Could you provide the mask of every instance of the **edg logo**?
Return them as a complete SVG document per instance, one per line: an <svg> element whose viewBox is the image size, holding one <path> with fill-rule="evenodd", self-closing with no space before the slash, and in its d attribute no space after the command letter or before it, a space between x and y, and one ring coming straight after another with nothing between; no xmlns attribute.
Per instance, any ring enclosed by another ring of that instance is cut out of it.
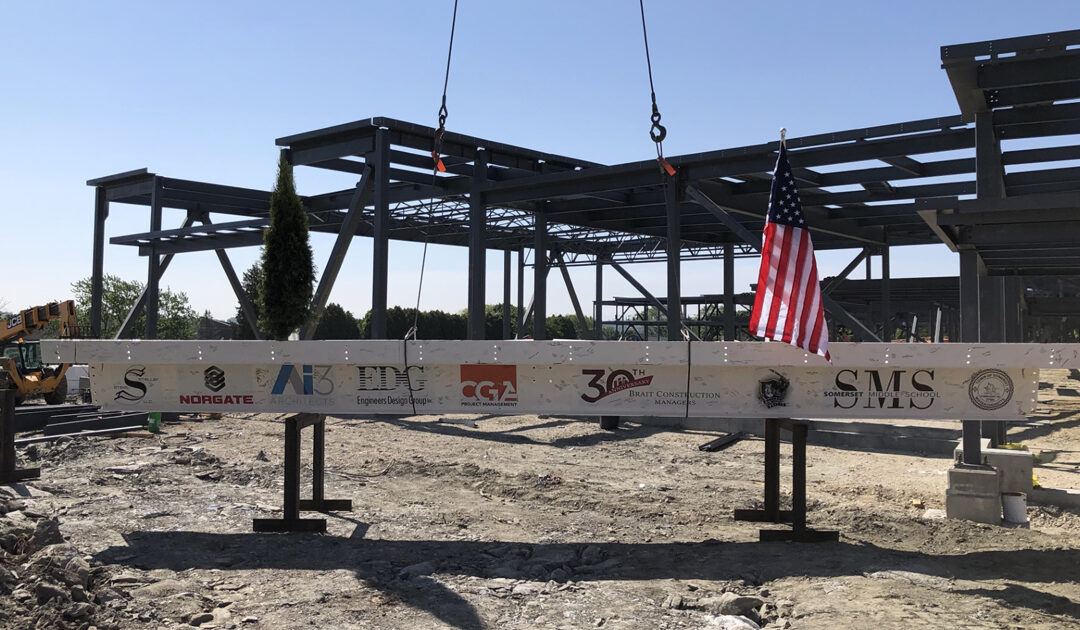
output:
<svg viewBox="0 0 1080 630"><path fill-rule="evenodd" d="M298 366L291 364L286 364L281 366L271 391L271 395L281 395L286 394L286 386L290 388L292 394L303 395L313 395L328 396L334 392L334 383L328 376L332 367L328 365L314 365L306 364Z"/></svg>
<svg viewBox="0 0 1080 630"><path fill-rule="evenodd" d="M400 389L406 389L410 391L420 391L425 389L427 380L422 366L411 365L406 368L393 366L357 366L360 383L357 391L390 391Z"/></svg>

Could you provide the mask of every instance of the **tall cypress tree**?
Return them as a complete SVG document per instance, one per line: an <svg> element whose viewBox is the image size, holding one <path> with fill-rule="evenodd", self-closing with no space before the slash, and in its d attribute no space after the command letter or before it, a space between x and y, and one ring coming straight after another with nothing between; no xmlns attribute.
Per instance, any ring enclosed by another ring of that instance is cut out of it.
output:
<svg viewBox="0 0 1080 630"><path fill-rule="evenodd" d="M282 154L279 159L277 181L270 198L270 228L265 232L262 259L263 276L259 295L260 327L276 340L284 340L306 320L313 293L314 273L313 257L308 237L308 220L300 199L296 192L291 166Z"/></svg>

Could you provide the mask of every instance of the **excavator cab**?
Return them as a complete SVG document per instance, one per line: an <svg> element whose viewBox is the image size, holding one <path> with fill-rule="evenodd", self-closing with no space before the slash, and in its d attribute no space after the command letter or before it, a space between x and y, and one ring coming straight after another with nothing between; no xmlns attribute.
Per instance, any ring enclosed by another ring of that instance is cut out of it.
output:
<svg viewBox="0 0 1080 630"><path fill-rule="evenodd" d="M64 302L55 302L22 311L0 321L0 386L14 388L17 405L30 396L43 396L48 404L60 404L66 401L67 391L66 373L69 364L49 365L43 364L39 340L24 339L23 336L42 330L53 320L58 320L58 332L63 339L79 335L73 302L69 300Z"/></svg>

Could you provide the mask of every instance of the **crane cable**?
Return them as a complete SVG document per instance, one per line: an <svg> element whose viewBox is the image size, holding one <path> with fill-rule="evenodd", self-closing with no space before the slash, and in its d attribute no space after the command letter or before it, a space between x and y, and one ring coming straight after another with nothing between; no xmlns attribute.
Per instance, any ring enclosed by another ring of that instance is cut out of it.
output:
<svg viewBox="0 0 1080 630"><path fill-rule="evenodd" d="M458 0L454 0L451 28L440 109L438 111L438 127L434 133L433 146L431 153L433 159L432 182L432 195L428 204L428 229L425 233L422 255L413 325L405 334L405 339L412 337L415 341L418 328L419 307L421 298L429 236L429 232L434 214L438 173L447 171L441 157L441 150L448 113L446 104L448 84L452 55L454 35L456 28L456 16L458 5Z"/></svg>
<svg viewBox="0 0 1080 630"><path fill-rule="evenodd" d="M670 176L674 176L676 172L675 168L664 158L662 144L667 134L666 127L661 124L661 116L657 104L651 65L644 6L644 0L639 0L639 4L641 15L643 35L652 104L651 125L649 135L655 144L657 152L657 160L662 172L666 172Z"/></svg>
<svg viewBox="0 0 1080 630"><path fill-rule="evenodd" d="M403 340L403 356L406 380L409 393L409 400L413 415L417 414L416 403L408 358L408 341L410 337L415 341L418 333L419 311L430 231L433 221L436 198L438 174L447 170L441 158L441 151L448 111L446 104L449 76L451 65L454 36L456 29L456 19L458 0L454 0L451 26L441 103L438 113L438 127L434 134L431 156L433 160L432 181L432 196L428 205L428 228L425 232L414 314L413 326L405 333Z"/></svg>

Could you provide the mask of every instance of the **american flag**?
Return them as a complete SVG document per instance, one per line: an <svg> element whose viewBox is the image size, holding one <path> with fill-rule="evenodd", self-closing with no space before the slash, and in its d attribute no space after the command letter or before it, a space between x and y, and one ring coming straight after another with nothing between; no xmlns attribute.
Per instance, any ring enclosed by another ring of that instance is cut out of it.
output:
<svg viewBox="0 0 1080 630"><path fill-rule="evenodd" d="M766 222L764 229L761 264L750 326L750 333L771 340L785 342L830 360L828 349L828 331L825 321L813 247L788 159L785 145L782 141L774 173Z"/></svg>

